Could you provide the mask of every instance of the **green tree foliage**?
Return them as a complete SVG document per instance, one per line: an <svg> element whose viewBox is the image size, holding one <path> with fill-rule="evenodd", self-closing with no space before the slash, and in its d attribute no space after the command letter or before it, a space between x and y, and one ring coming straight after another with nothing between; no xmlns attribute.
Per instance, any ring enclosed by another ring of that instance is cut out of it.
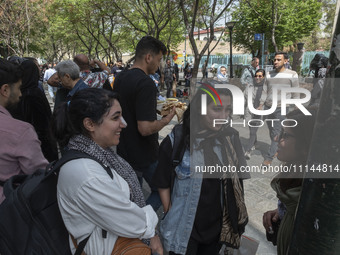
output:
<svg viewBox="0 0 340 255"><path fill-rule="evenodd" d="M236 46L247 49L254 55L257 50L260 50L260 42L254 40L254 33L264 33L266 38L269 39L269 49L272 51L277 51L281 49L285 46L291 45L297 42L305 36L310 35L313 30L322 16L321 3L317 0L241 0L232 15L238 22L235 27L233 35L235 36L234 41Z"/></svg>
<svg viewBox="0 0 340 255"><path fill-rule="evenodd" d="M50 62L55 62L65 58L70 58L77 53L83 53L96 58L111 61L121 58L124 52L133 52L137 42L143 35L152 35L166 43L169 50L176 47L183 39L184 29L178 5L175 0L158 0L154 1L144 0L114 0L0 0L0 54L8 56L3 53L5 48L10 54L42 56ZM27 8L23 8L23 2L26 3Z"/></svg>
<svg viewBox="0 0 340 255"><path fill-rule="evenodd" d="M319 20L317 25L312 32L310 36L305 36L301 41L305 43L305 49L313 51L322 49L325 50L329 50L331 45L330 40L334 21L336 6L336 0L321 0L323 17Z"/></svg>
<svg viewBox="0 0 340 255"><path fill-rule="evenodd" d="M327 33L331 34L333 27L334 20L336 8L336 4L337 4L336 0L322 0L322 9L324 14L324 18L323 25L325 25L325 27L324 32Z"/></svg>
<svg viewBox="0 0 340 255"><path fill-rule="evenodd" d="M126 0L122 1L114 1L113 4L119 12L119 14L126 23L123 28L129 30L133 29L133 35L130 40L134 43L131 52L141 37L145 35L150 35L160 40L165 43L168 49L168 53L172 49L177 47L180 42L183 41L184 27L182 23L183 19L180 11L179 6L175 0L156 0L152 1L148 0L141 1L131 0Z"/></svg>
<svg viewBox="0 0 340 255"><path fill-rule="evenodd" d="M41 11L44 5L42 0L0 0L0 42L1 54L4 58L10 55L28 56L31 51L39 51L40 49L37 42L34 38L39 36L46 28L44 25L47 19Z"/></svg>
<svg viewBox="0 0 340 255"><path fill-rule="evenodd" d="M192 50L194 54L194 66L192 72L193 79L197 77L200 61L207 50L208 52L208 56L210 52L209 48L215 38L215 27L218 22L225 17L226 12L233 2L233 0L224 1L212 0L194 0L196 1L188 0L180 0L179 3L181 8L185 26L187 32ZM208 38L206 42L201 51L199 51L196 41L194 37L194 31L202 28L204 28L210 31ZM218 41L222 38L218 38ZM222 35L224 32L222 30ZM216 44L212 46L213 48Z"/></svg>

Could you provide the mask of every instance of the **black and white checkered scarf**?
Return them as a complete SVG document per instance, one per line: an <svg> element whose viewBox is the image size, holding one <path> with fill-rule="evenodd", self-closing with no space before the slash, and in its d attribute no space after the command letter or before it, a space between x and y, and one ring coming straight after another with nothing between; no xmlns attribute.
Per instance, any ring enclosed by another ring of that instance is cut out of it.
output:
<svg viewBox="0 0 340 255"><path fill-rule="evenodd" d="M135 203L141 208L145 206L145 200L142 192L141 187L134 170L132 168L124 159L119 156L111 149L104 149L92 140L84 135L76 135L71 138L68 144L68 148L71 149L83 152L93 157L103 164L108 166L119 174L128 184L130 191L130 200Z"/></svg>

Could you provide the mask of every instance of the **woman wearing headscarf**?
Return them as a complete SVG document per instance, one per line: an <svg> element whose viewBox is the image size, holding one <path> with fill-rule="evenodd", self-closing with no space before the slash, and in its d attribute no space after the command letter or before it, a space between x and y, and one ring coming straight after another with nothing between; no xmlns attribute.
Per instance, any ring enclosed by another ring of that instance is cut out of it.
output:
<svg viewBox="0 0 340 255"><path fill-rule="evenodd" d="M217 80L225 82L228 82L229 80L228 73L227 75L227 70L225 66L220 66L219 68L218 66L217 73Z"/></svg>
<svg viewBox="0 0 340 255"><path fill-rule="evenodd" d="M17 119L27 122L33 125L40 141L41 141L41 148L44 155L46 159L50 162L54 160L58 159L57 147L56 143L52 137L50 133L50 122L52 114L50 106L48 101L45 95L38 86L39 84L39 70L37 66L33 61L29 60L24 60L21 64L23 71L21 90L22 95L18 104L16 108L11 111L12 116Z"/></svg>
<svg viewBox="0 0 340 255"><path fill-rule="evenodd" d="M265 212L263 216L263 225L267 232L267 239L273 242L273 244L277 244L277 255L287 255L289 247L292 237L296 212L302 188L303 178L303 173L299 171L293 171L291 172L282 172L276 175L272 181L271 186L276 193L279 200L278 205L276 209ZM287 121L285 122L287 126L283 128L278 138L278 145L277 158L284 163L282 164L290 169L295 169L306 165L313 135L314 127L316 119L316 108L313 107L308 109L312 115L305 115L298 109L287 114Z"/></svg>
<svg viewBox="0 0 340 255"><path fill-rule="evenodd" d="M172 131L162 142L159 153L159 162L153 179L154 185L158 187L165 214L160 224L160 229L163 240L164 248L169 251L169 255L218 255L222 245L236 249L240 248L240 239L248 220L248 216L244 199L243 179L251 177L247 174L243 175L237 173L237 169L246 165L238 132L230 126L213 124L214 119L231 119L232 107L232 93L227 89L216 89L221 99L216 105L211 98L207 97L206 107L207 111L206 115L201 115L201 98L207 88L212 88L213 84L204 84L195 94L183 116L183 123L176 126ZM205 170L218 165L233 168L236 172L231 172L215 175ZM178 148L184 149L182 158L172 157L172 153L177 154ZM178 165L174 167L174 161L178 161Z"/></svg>
<svg viewBox="0 0 340 255"><path fill-rule="evenodd" d="M267 93L263 90L263 86L265 79L265 69L258 69L255 74L253 84L247 84L245 91L244 89L245 102L248 102L248 93L250 87L252 92L251 96L253 107L256 109L262 109L263 105L260 105L261 97L264 101ZM255 149L255 147L257 140L257 135L258 127L261 126L261 121L262 117L258 115L251 113L247 104L245 114L245 118L248 122L252 118L252 124L249 128L249 139L248 143L245 148L245 158L250 160L251 156L251 151Z"/></svg>

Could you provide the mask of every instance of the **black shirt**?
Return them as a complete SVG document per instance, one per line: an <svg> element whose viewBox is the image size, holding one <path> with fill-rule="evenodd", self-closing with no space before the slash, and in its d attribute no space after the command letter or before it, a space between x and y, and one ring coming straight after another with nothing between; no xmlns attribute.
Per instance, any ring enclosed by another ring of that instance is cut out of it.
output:
<svg viewBox="0 0 340 255"><path fill-rule="evenodd" d="M159 146L158 141L158 132L148 136L142 136L138 130L137 121L152 121L157 120L156 110L157 102L156 100L157 90L152 79L142 70L137 68L122 71L116 78L114 82L114 91L120 94L120 102L122 109L122 114L128 126L122 130L121 135L120 142L117 148L117 152L121 156L136 170L139 168L146 167L157 160L158 156L158 150Z"/></svg>
<svg viewBox="0 0 340 255"><path fill-rule="evenodd" d="M111 73L115 76L113 77L117 77L118 74L124 70L124 67L120 66L122 67L115 66L111 69Z"/></svg>
<svg viewBox="0 0 340 255"><path fill-rule="evenodd" d="M202 183L200 196L196 211L194 223L191 235L191 238L201 243L208 244L218 241L222 225L222 203L221 199L222 195L221 183L220 179L203 178ZM159 162L152 180L153 185L161 189L171 188L171 177L175 171L172 165L172 143L168 135L162 142L159 149Z"/></svg>

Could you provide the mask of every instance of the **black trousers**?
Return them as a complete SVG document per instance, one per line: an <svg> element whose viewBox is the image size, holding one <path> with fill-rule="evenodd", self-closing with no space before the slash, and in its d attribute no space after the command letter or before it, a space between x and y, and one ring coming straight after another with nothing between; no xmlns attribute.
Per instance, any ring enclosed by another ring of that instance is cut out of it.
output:
<svg viewBox="0 0 340 255"><path fill-rule="evenodd" d="M169 80L165 81L165 82L167 89L166 97L169 98L170 97L171 89L172 91L173 82L170 80Z"/></svg>
<svg viewBox="0 0 340 255"><path fill-rule="evenodd" d="M186 253L185 255L218 255L219 252L221 248L221 246L217 240L211 244L204 244L200 243L195 240L191 238L190 237ZM173 252L171 252L170 250L169 255L180 255L182 254L177 254Z"/></svg>

